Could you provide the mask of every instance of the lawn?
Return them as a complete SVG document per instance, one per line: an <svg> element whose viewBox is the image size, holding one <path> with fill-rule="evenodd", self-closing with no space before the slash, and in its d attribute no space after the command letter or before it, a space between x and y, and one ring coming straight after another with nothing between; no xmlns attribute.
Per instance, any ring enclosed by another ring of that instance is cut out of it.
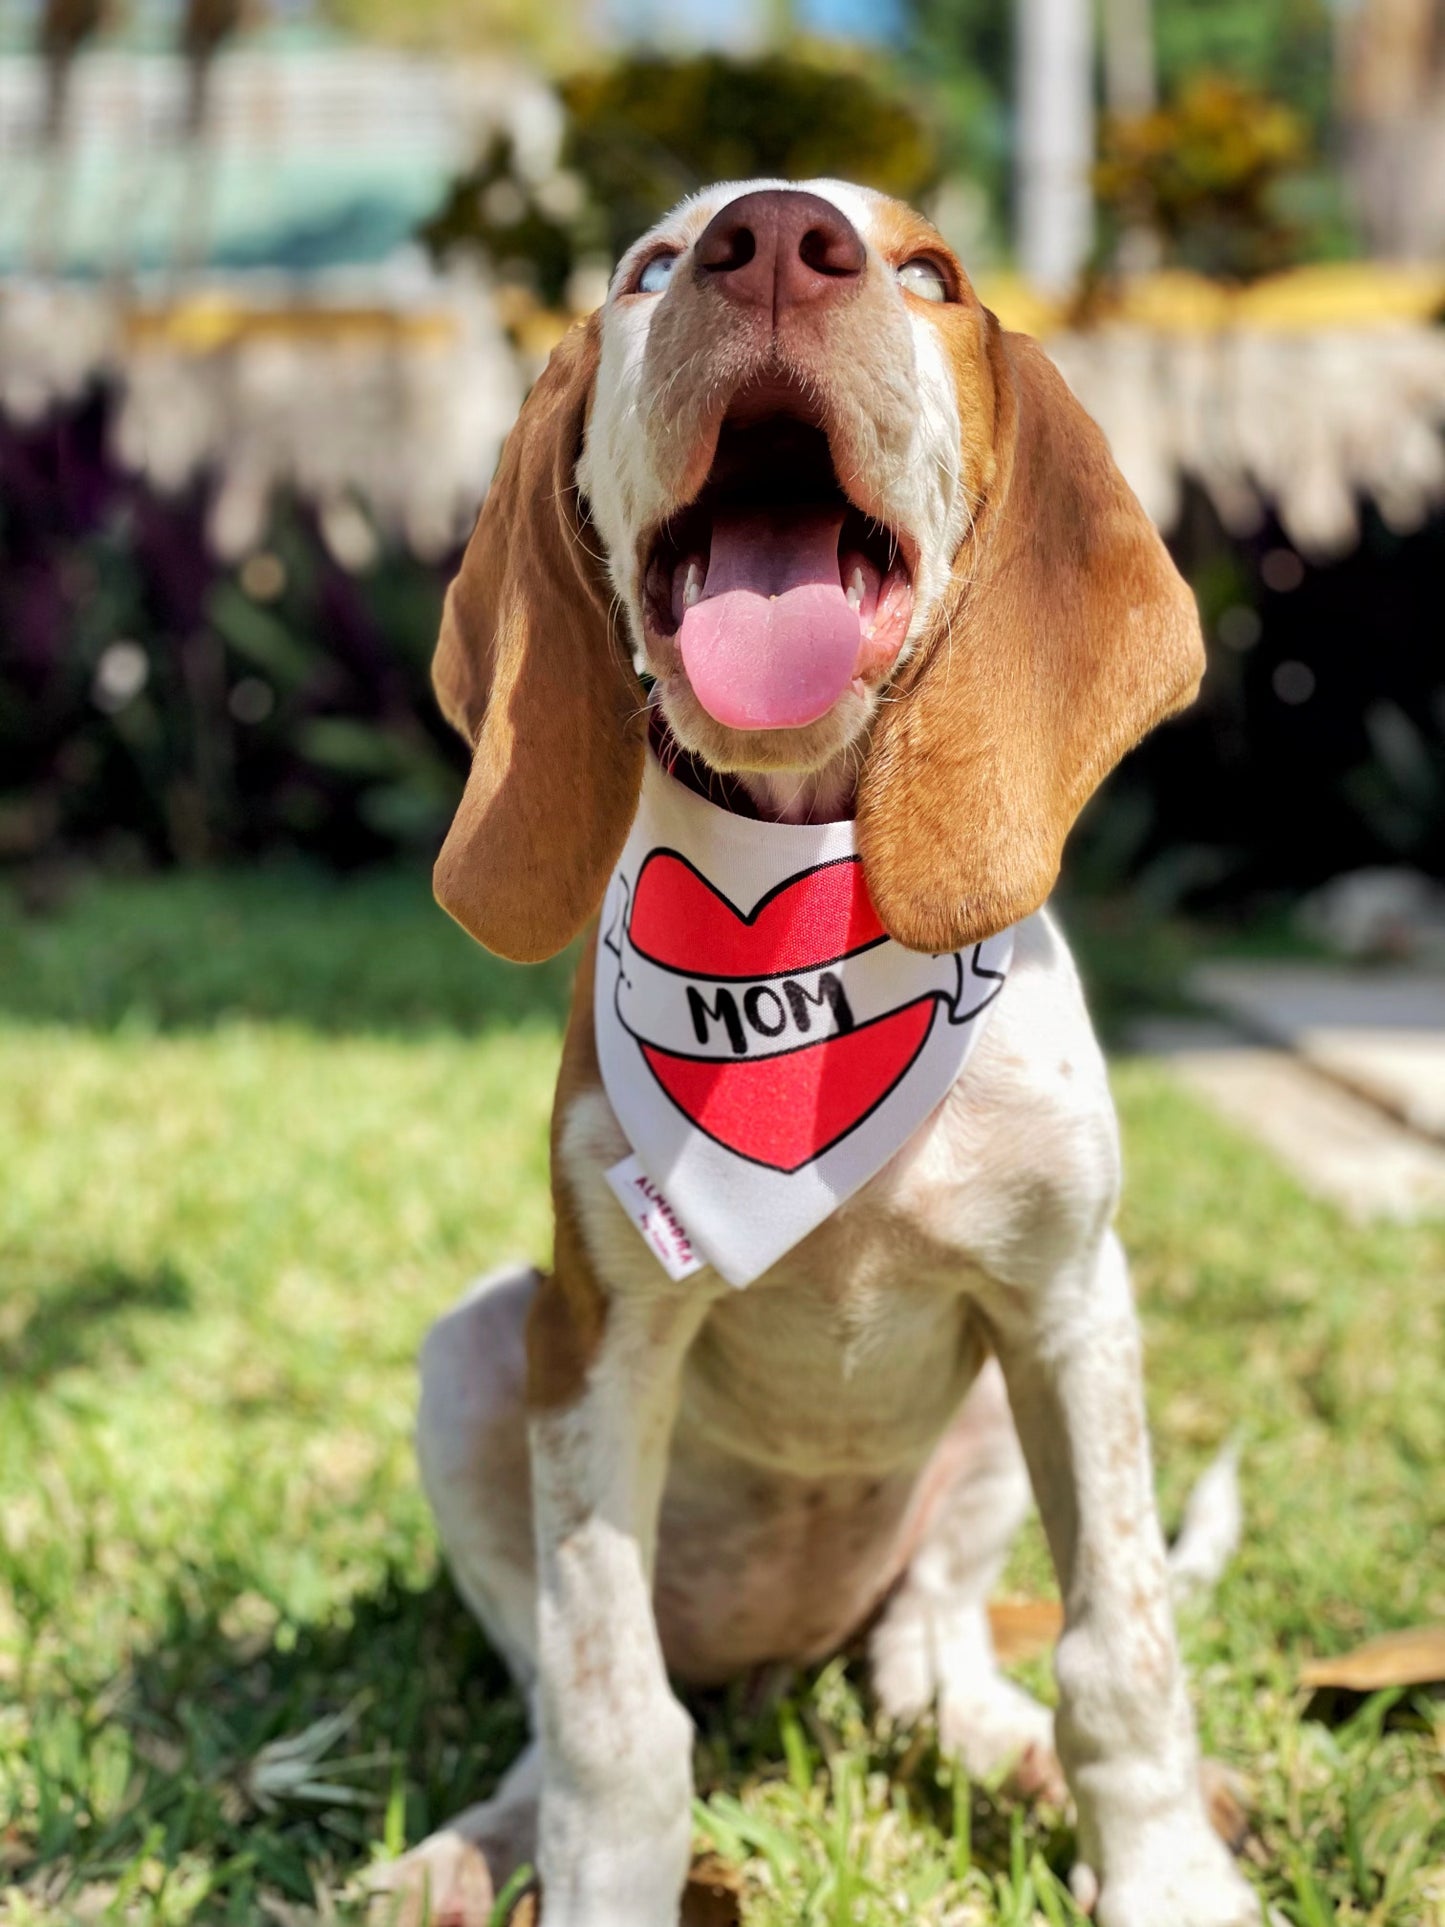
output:
<svg viewBox="0 0 1445 1927"><path fill-rule="evenodd" d="M0 898L0 1818L0 1917L7 1922L296 1922L349 1917L347 1880L487 1790L520 1742L521 1716L503 1675L441 1573L410 1455L415 1349L428 1322L482 1268L546 1250L545 1129L567 971L513 972L485 959L431 907L423 880L391 875L342 885L295 874L88 886L41 919ZM1445 1705L1422 1691L1320 1705L1297 1685L1300 1662L1392 1627L1445 1616L1445 1228L1351 1227L1140 1062L1116 1068L1130 1169L1124 1219L1150 1342L1150 1395L1166 1520L1226 1435L1242 1441L1247 1541L1219 1592L1182 1626L1207 1746L1244 1775L1254 1809L1248 1861L1264 1897L1295 1927L1437 1927L1445 1917ZM1077 1919L1058 1881L1070 1861L1066 1822L957 1779L926 1742L880 1730L858 1671L837 1663L815 1675L696 1701L700 1834L744 1867L748 1927L900 1923L977 1927ZM1036 1593L1048 1584L1037 1535L1021 1546L1009 1586Z"/></svg>

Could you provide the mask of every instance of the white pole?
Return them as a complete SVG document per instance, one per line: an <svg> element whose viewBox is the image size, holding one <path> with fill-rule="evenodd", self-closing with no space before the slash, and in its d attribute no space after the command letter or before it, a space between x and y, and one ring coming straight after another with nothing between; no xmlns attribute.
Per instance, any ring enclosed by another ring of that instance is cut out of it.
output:
<svg viewBox="0 0 1445 1927"><path fill-rule="evenodd" d="M1110 112L1121 117L1148 114L1157 104L1157 82L1151 0L1104 0L1102 17L1103 37L1104 96Z"/></svg>
<svg viewBox="0 0 1445 1927"><path fill-rule="evenodd" d="M1042 294L1064 297L1073 289L1087 260L1092 240L1093 210L1090 171L1094 156L1093 60L1093 11L1091 0L1017 0L1017 131L1018 255L1025 278Z"/></svg>

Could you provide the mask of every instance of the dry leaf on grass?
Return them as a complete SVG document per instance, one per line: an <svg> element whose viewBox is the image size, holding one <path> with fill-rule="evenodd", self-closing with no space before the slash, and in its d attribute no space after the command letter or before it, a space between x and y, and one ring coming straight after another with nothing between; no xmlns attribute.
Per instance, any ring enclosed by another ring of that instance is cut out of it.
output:
<svg viewBox="0 0 1445 1927"><path fill-rule="evenodd" d="M1415 1627L1374 1638L1343 1654L1308 1662L1301 1668L1301 1684L1313 1689L1338 1689L1368 1694L1395 1686L1414 1686L1445 1682L1445 1625Z"/></svg>
<svg viewBox="0 0 1445 1927"><path fill-rule="evenodd" d="M1062 1628L1063 1618L1061 1606L1055 1601L1005 1598L989 1602L988 1615L996 1653L1001 1664L1012 1665L1046 1652L1055 1644Z"/></svg>
<svg viewBox="0 0 1445 1927"><path fill-rule="evenodd" d="M1242 1777L1222 1762L1207 1756L1200 1761L1200 1784L1209 1820L1214 1831L1236 1857L1244 1852L1251 1836L1247 1786Z"/></svg>
<svg viewBox="0 0 1445 1927"><path fill-rule="evenodd" d="M682 1927L738 1927L741 1920L741 1878L739 1872L713 1854L701 1854L694 1860L684 1894L682 1910Z"/></svg>

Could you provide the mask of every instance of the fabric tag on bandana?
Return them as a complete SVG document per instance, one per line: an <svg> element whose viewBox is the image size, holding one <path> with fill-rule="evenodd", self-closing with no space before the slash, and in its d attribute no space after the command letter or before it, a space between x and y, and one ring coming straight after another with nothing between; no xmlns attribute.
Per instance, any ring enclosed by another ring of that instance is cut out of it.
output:
<svg viewBox="0 0 1445 1927"><path fill-rule="evenodd" d="M667 776L649 749L638 813L606 894L597 950L595 1022L599 1062L607 1095L660 1206L689 1249L736 1286L754 1281L874 1175L937 1107L957 1079L1001 990L1012 954L1011 930L961 951L931 956L906 950L887 936L869 898L851 822L800 826L753 821L719 808ZM608 1178L654 1250L657 1246L616 1175Z"/></svg>
<svg viewBox="0 0 1445 1927"><path fill-rule="evenodd" d="M647 1176L637 1158L633 1156L621 1161L606 1172L606 1181L672 1280L680 1281L702 1269L706 1262L695 1250L686 1232L660 1190Z"/></svg>

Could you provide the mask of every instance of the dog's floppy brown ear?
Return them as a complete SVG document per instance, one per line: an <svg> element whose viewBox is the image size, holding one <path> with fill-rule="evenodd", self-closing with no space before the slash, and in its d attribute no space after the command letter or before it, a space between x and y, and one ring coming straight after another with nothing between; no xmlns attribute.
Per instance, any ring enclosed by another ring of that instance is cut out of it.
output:
<svg viewBox="0 0 1445 1927"><path fill-rule="evenodd" d="M537 961L563 949L596 912L635 813L644 760L644 693L609 620L610 596L579 507L574 476L599 357L600 323L596 316L564 337L533 388L510 435L457 578L449 589L432 674L442 711L473 747L471 774L434 870L438 902L487 949L518 961Z"/></svg>
<svg viewBox="0 0 1445 1927"><path fill-rule="evenodd" d="M1155 724L1193 699L1205 662L1194 598L1111 458L1105 439L1040 348L1026 337L1004 333L991 315L984 317L995 400L995 476L935 623L880 716L859 788L857 834L871 893L884 926L907 947L928 952L953 950L1012 924L1041 906L1055 882L1066 837L1085 801L1120 757Z"/></svg>

